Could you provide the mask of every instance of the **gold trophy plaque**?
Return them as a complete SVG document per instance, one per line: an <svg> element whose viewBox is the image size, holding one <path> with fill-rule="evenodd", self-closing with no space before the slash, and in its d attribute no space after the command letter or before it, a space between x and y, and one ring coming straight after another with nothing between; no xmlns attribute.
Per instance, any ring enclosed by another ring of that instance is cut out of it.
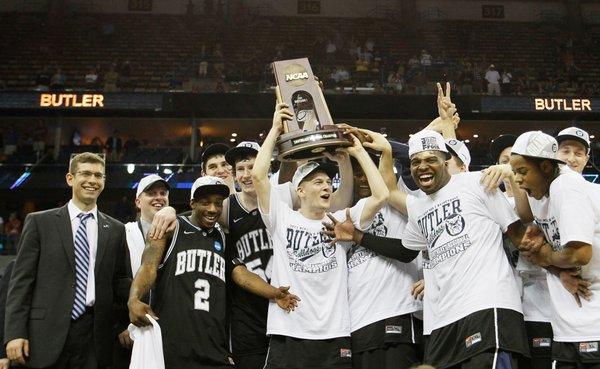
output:
<svg viewBox="0 0 600 369"><path fill-rule="evenodd" d="M314 77L311 67L307 58L280 61L273 62L273 69L277 85L276 89L277 101L286 103L294 112L294 119L284 122L284 131L277 140L278 159L282 161L291 161L321 157L325 151L334 152L336 148L351 146L350 141L344 137L341 130L334 124L326 104L322 91Z"/></svg>

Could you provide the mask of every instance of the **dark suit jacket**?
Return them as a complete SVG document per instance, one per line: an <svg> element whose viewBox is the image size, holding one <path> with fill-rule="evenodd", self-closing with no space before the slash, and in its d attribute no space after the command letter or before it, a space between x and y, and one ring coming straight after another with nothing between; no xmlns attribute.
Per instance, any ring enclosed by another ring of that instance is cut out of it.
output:
<svg viewBox="0 0 600 369"><path fill-rule="evenodd" d="M0 342L3 342L4 338L5 311L7 298L8 286L11 276L15 261L13 260L6 265L1 281L0 279ZM6 353L5 346L2 344L0 344L0 358L6 358Z"/></svg>
<svg viewBox="0 0 600 369"><path fill-rule="evenodd" d="M75 295L75 262L73 237L68 209L66 205L60 208L29 214L26 218L20 242L19 251L10 282L6 309L5 342L18 338L27 338L30 344L30 355L27 366L36 368L50 366L57 360L64 346L70 324L70 317ZM126 239L124 225L118 221L98 211L98 244L95 265L94 335L97 361L100 366L108 366L112 358L112 344L115 337L113 328L114 318L112 314L113 303L118 300L126 300L131 282L130 271L128 274Z"/></svg>

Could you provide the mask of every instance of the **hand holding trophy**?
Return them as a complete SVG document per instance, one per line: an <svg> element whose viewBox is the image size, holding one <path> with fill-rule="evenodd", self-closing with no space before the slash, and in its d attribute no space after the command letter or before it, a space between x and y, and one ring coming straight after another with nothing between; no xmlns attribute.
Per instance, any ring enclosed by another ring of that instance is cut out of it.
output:
<svg viewBox="0 0 600 369"><path fill-rule="evenodd" d="M334 153L336 148L350 146L351 142L344 136L342 131L334 125L321 90L313 74L307 58L297 59L273 62L273 68L277 82L276 93L278 103L284 103L291 107L294 113L294 117L283 124L283 132L276 143L279 153L278 158L282 161L292 161L322 157L325 151Z"/></svg>

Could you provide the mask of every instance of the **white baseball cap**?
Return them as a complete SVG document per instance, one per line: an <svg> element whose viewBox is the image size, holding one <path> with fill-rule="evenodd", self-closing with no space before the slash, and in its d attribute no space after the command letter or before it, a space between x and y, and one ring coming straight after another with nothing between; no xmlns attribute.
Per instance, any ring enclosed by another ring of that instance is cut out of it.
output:
<svg viewBox="0 0 600 369"><path fill-rule="evenodd" d="M466 168L466 171L469 171L469 167L471 160L471 156L469 151L466 145L462 141L455 139L447 139L446 142L447 147L451 153L458 157L462 161Z"/></svg>
<svg viewBox="0 0 600 369"><path fill-rule="evenodd" d="M559 132L556 139L559 144L565 140L573 139L582 143L589 151L590 147L590 138L588 132L580 128L576 127L569 127Z"/></svg>
<svg viewBox="0 0 600 369"><path fill-rule="evenodd" d="M151 174L141 179L137 187L136 196L136 198L140 198L139 197L142 193L143 192L155 183L158 182L163 182L168 191L169 189L170 191L170 185L163 178L156 174Z"/></svg>
<svg viewBox="0 0 600 369"><path fill-rule="evenodd" d="M192 186L190 198L193 200L203 195L208 194L221 194L225 197L229 196L229 188L225 182L221 178L210 176L203 176L196 179Z"/></svg>
<svg viewBox="0 0 600 369"><path fill-rule="evenodd" d="M511 154L515 154L533 158L545 159L565 164L564 162L556 157L558 149L558 144L555 138L540 131L530 131L522 134L518 137L511 149Z"/></svg>
<svg viewBox="0 0 600 369"><path fill-rule="evenodd" d="M291 182L293 187L297 188L304 178L305 178L314 172L320 170L326 172L329 177L333 179L333 178L337 172L335 165L322 162L311 161L298 167L293 177Z"/></svg>
<svg viewBox="0 0 600 369"><path fill-rule="evenodd" d="M446 146L446 142L440 133L432 130L423 130L416 133L411 136L408 143L409 147L408 154L409 158L418 153L426 151L440 151L446 153L447 158L448 160L451 156Z"/></svg>
<svg viewBox="0 0 600 369"><path fill-rule="evenodd" d="M235 164L235 160L240 157L250 155L256 156L261 147L258 143L250 141L242 141L234 148L229 149L225 154L225 159L229 164L233 166Z"/></svg>

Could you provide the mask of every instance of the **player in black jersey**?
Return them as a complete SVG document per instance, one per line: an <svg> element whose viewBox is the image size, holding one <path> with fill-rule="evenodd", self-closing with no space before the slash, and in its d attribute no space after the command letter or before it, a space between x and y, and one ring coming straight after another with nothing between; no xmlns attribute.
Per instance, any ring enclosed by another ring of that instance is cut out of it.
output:
<svg viewBox="0 0 600 369"><path fill-rule="evenodd" d="M229 194L229 188L221 179L214 177L201 177L192 186L191 199L192 215L188 217L178 217L176 230L162 239L149 239L142 258L142 264L132 285L128 304L132 323L141 326L150 324L145 315L160 316L159 324L162 330L165 365L167 369L192 368L226 368L234 365L228 350L228 339L226 326L226 280L225 237L220 228L216 223L222 210L223 201ZM248 272L244 281L250 288L269 297L279 297L278 304L288 309L293 308L294 300L285 288L276 289L263 281L260 277ZM154 286L152 308L139 300Z"/></svg>
<svg viewBox="0 0 600 369"><path fill-rule="evenodd" d="M241 191L230 195L226 206L227 216L226 220L229 230L227 246L227 255L230 260L236 261L258 275L267 282L271 280L272 243L257 207L257 201L256 194L252 180L252 169L260 146L254 142L242 142L225 154L225 159L233 168L234 177ZM232 279L234 283L229 283L230 321L232 353L238 369L258 369L264 366L267 351L269 342L266 333L266 327L268 307L268 300L254 294L250 293L239 286L238 274L241 268L235 268L232 273Z"/></svg>

